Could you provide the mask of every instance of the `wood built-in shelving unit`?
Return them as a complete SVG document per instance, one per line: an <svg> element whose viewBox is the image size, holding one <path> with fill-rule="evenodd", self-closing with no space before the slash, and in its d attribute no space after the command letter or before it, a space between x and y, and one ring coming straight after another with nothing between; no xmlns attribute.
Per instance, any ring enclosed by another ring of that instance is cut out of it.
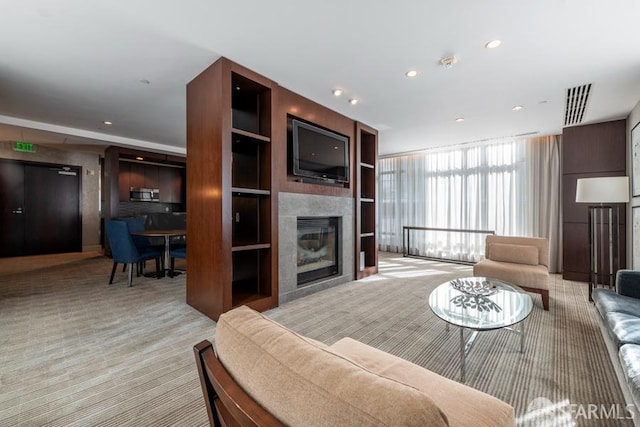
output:
<svg viewBox="0 0 640 427"><path fill-rule="evenodd" d="M278 305L277 275L277 205L274 201L274 179L271 166L272 94L273 82L222 57L187 86L187 201L189 245L188 250L187 302L214 320L233 307L245 304L257 310L264 310Z"/></svg>
<svg viewBox="0 0 640 427"><path fill-rule="evenodd" d="M356 240L355 245L356 251L355 255L356 263L356 277L360 279L378 272L378 257L376 223L376 188L377 176L376 172L377 162L377 143L378 135L376 130L358 122L356 126L356 209Z"/></svg>

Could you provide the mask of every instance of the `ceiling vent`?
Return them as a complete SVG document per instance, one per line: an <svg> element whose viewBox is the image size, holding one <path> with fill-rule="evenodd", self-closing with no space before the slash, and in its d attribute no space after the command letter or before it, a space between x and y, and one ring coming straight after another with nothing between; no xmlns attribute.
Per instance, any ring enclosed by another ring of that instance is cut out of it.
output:
<svg viewBox="0 0 640 427"><path fill-rule="evenodd" d="M567 126L579 124L582 122L589 97L592 84L590 83L584 85L571 88L568 88L566 92L566 100L564 126Z"/></svg>

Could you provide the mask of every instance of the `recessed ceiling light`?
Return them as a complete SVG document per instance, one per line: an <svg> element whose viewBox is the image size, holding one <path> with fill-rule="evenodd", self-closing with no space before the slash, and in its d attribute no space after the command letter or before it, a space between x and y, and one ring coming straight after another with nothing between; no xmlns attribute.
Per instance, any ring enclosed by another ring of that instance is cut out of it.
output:
<svg viewBox="0 0 640 427"><path fill-rule="evenodd" d="M136 160L140 161L144 160L144 158L139 156L135 158Z"/></svg>
<svg viewBox="0 0 640 427"><path fill-rule="evenodd" d="M418 73L417 70L410 70L405 73L406 76L412 78L412 77L416 77Z"/></svg>
<svg viewBox="0 0 640 427"><path fill-rule="evenodd" d="M489 49L493 49L496 48L501 45L501 40L496 39L490 41L485 44L485 47Z"/></svg>
<svg viewBox="0 0 640 427"><path fill-rule="evenodd" d="M340 89L334 89L332 92L334 96L338 97L338 96L342 95L343 91Z"/></svg>
<svg viewBox="0 0 640 427"><path fill-rule="evenodd" d="M114 124L110 121L104 121L102 122L106 125L111 125Z"/></svg>
<svg viewBox="0 0 640 427"><path fill-rule="evenodd" d="M455 122L461 123L459 122L463 122L466 120L462 117L459 117L455 119Z"/></svg>
<svg viewBox="0 0 640 427"><path fill-rule="evenodd" d="M519 111L523 109L524 107L521 105L517 105L512 108L513 111Z"/></svg>
<svg viewBox="0 0 640 427"><path fill-rule="evenodd" d="M356 105L359 101L358 99L352 98L347 101L352 105Z"/></svg>

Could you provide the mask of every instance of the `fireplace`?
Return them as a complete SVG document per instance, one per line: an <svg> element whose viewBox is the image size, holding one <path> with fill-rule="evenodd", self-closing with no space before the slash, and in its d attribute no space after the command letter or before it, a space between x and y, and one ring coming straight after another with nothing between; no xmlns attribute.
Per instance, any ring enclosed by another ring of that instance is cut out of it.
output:
<svg viewBox="0 0 640 427"><path fill-rule="evenodd" d="M340 223L338 217L297 217L297 286L303 286L311 282L339 274L339 261Z"/></svg>

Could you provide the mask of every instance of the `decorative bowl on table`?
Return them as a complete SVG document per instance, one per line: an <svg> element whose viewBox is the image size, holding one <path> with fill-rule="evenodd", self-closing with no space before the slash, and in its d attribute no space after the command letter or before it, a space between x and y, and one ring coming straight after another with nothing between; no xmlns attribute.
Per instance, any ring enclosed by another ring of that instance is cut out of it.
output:
<svg viewBox="0 0 640 427"><path fill-rule="evenodd" d="M477 296L489 296L494 294L498 292L498 288L485 279L480 280L476 278L462 278L460 279L455 279L450 282L451 286L455 289L459 291L468 295Z"/></svg>

